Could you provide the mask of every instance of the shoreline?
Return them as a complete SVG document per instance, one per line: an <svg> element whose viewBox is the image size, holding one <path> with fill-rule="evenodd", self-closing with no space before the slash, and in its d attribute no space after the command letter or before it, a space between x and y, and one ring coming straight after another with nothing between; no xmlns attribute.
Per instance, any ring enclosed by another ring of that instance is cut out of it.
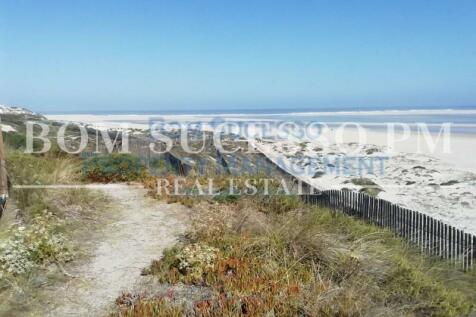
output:
<svg viewBox="0 0 476 317"><path fill-rule="evenodd" d="M149 123L151 115L68 115L45 115L50 120L57 121L81 123L104 129L121 129L125 123L131 129L146 130L150 128ZM476 134L468 133L457 133L451 132L451 141L452 144L451 153L445 153L441 147L436 147L434 151L421 151L417 154L431 155L452 165L456 168L462 168L476 173L476 161L468 153L468 149L475 145L476 141ZM364 144L372 144L380 146L386 146L386 131L376 128L365 128L368 139L364 142L360 142L356 138L357 134L355 128L349 127L345 127L349 132L343 136L343 143L357 142ZM418 142L416 132L412 130L410 138L399 142L395 142L395 147L388 150L395 152L400 152L413 153L417 152L415 146ZM203 120L210 119L210 115L177 115L181 117L181 121ZM331 127L327 134L322 136L332 141L336 139ZM176 115L162 116L164 120L173 120ZM395 137L396 140L400 139L403 135L397 130ZM436 139L437 134L429 130L429 134ZM248 120L253 118L242 119L242 122Z"/></svg>

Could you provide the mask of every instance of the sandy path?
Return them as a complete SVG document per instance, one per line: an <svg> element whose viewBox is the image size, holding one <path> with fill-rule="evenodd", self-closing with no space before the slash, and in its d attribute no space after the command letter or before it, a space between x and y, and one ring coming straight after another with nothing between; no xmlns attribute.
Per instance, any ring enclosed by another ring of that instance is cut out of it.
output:
<svg viewBox="0 0 476 317"><path fill-rule="evenodd" d="M92 253L88 261L68 270L74 277L62 286L54 285L52 290L51 301L47 304L48 310L45 314L51 316L97 316L104 315L115 299L123 291L133 288L140 280L141 269L147 266L154 259L160 258L164 248L172 246L186 229L187 211L185 207L175 204L167 204L145 196L146 191L142 188L123 185L105 185L98 188L115 201L105 215L114 218L98 235L99 239L94 238Z"/></svg>

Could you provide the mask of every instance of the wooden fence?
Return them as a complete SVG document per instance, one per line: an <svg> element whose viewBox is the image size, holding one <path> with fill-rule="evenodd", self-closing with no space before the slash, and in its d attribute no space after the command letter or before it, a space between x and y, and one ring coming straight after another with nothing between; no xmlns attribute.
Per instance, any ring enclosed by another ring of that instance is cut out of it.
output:
<svg viewBox="0 0 476 317"><path fill-rule="evenodd" d="M303 200L307 203L326 207L369 222L383 228L387 228L428 254L445 259L466 271L476 264L476 236L465 232L422 213L398 206L385 200L373 197L363 193L359 193L346 190L327 190L315 195L303 195Z"/></svg>

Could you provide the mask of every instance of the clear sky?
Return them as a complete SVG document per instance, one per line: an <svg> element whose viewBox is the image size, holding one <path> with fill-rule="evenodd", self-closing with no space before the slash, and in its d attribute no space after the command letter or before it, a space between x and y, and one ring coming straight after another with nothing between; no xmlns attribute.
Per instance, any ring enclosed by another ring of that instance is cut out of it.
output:
<svg viewBox="0 0 476 317"><path fill-rule="evenodd" d="M23 105L38 111L127 111L150 110L304 108L382 106L399 107L476 106L476 1L331 1L204 0L190 1L96 1L0 0L0 104Z"/></svg>

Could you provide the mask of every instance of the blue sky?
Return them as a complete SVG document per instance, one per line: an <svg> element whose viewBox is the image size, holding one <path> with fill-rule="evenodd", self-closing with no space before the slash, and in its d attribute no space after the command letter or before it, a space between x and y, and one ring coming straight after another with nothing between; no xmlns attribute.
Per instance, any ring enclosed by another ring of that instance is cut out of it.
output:
<svg viewBox="0 0 476 317"><path fill-rule="evenodd" d="M225 109L258 109L386 106L391 107L476 106L476 1L239 1L235 0L159 1L10 1L0 0L0 103L27 106L38 111L109 111Z"/></svg>

